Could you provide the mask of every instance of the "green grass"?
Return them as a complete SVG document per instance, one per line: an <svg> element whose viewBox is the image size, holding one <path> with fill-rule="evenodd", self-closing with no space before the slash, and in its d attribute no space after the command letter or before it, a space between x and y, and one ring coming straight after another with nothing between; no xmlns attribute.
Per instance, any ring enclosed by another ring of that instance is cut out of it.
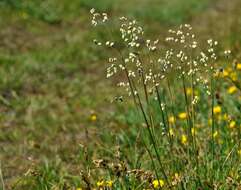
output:
<svg viewBox="0 0 241 190"><path fill-rule="evenodd" d="M89 145L88 150L93 158L115 158L116 147L111 145L120 145L123 152L122 157L129 161L131 167L142 165L146 168L150 166L150 159L145 155L146 162L140 163L137 155L142 156L142 149L133 149L138 132L136 127L142 123L136 115L136 110L128 103L119 104L117 110L114 105L109 103L113 98L116 92L112 82L105 80L105 65L104 52L95 48L92 42L93 37L103 37L101 31L91 31L89 21L89 9L93 7L98 10L105 11L114 16L127 15L136 18L144 23L148 23L148 30L163 32L167 25L175 26L180 23L189 21L198 26L199 15L209 15L211 20L217 21L212 15L212 7L215 2L207 0L200 2L191 0L171 1L133 1L121 0L117 1L103 0L99 1L85 0L74 0L70 2L66 0L32 1L25 0L21 1L5 0L0 2L0 86L0 164L6 189L64 189L69 189L85 185L80 175L85 157L84 151L80 144ZM220 31L227 31L223 23L223 30L212 30L225 44L233 44L236 52L240 52L239 30L235 23L240 20L238 7L240 3L236 2L236 10L228 14L218 10L218 14L234 19L233 29L230 36ZM211 28L204 24L204 34L207 39ZM109 174L105 176L101 173L96 173L93 177L96 181L101 176L108 178ZM89 121L93 112L97 114L97 122ZM123 104L128 104L128 109L123 108ZM237 104L229 102L233 106ZM225 22L220 19L219 23Z"/></svg>
<svg viewBox="0 0 241 190"><path fill-rule="evenodd" d="M177 24L183 22L196 14L201 11L205 10L212 1L211 0L207 0L199 2L193 0L181 1L172 1L158 0L144 1L146 0L138 1L130 1L120 0L116 1L106 0L99 1L97 2L93 0L84 0L74 1L71 3L65 0L62 0L60 4L57 0L43 1L29 1L26 0L22 1L3 1L0 6L8 8L15 11L16 13L25 18L33 18L38 19L51 24L55 24L65 20L76 18L76 17L81 15L81 12L85 12L89 10L93 7L100 11L114 12L116 14L128 14L144 20L151 20L156 21L163 22L167 24ZM118 6L119 3L123 6Z"/></svg>

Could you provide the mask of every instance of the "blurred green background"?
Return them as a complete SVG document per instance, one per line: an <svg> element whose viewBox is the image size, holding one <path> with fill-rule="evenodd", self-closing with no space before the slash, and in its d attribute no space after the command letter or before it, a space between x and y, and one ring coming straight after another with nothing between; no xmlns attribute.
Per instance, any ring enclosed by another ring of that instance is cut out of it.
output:
<svg viewBox="0 0 241 190"><path fill-rule="evenodd" d="M114 17L123 15L135 18L141 22L149 34L162 38L167 30L182 23L190 23L201 37L205 38L212 37L219 40L223 48L231 48L239 59L241 54L241 0L235 0L115 0L1 0L0 5L0 159L4 178L7 184L13 183L33 166L46 160L59 160L73 173L78 172L79 165L77 156L80 143L92 141L97 138L100 129L109 128L115 116L114 106L110 102L115 90L112 84L105 79L105 60L103 59L105 52L97 51L92 43L92 38L101 34L91 29L89 10L93 7L99 11L103 11ZM97 122L90 121L91 114L97 114Z"/></svg>

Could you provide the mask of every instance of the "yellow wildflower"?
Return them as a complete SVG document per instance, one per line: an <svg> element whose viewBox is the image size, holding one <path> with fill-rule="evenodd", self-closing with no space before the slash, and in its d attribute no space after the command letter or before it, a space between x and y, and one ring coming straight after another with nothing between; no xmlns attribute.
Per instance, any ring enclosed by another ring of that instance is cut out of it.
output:
<svg viewBox="0 0 241 190"><path fill-rule="evenodd" d="M181 137L181 143L184 145L188 144L187 143L187 136L183 134Z"/></svg>
<svg viewBox="0 0 241 190"><path fill-rule="evenodd" d="M241 157L241 150L240 148L237 152L240 157Z"/></svg>
<svg viewBox="0 0 241 190"><path fill-rule="evenodd" d="M237 87L236 86L232 86L228 88L228 93L231 94L235 93L237 91Z"/></svg>
<svg viewBox="0 0 241 190"><path fill-rule="evenodd" d="M228 114L224 113L226 114L223 114L223 120L226 121L229 119Z"/></svg>
<svg viewBox="0 0 241 190"><path fill-rule="evenodd" d="M193 127L191 130L192 136L196 135L196 128Z"/></svg>
<svg viewBox="0 0 241 190"><path fill-rule="evenodd" d="M225 77L229 76L229 72L228 71L224 69L222 72L222 76Z"/></svg>
<svg viewBox="0 0 241 190"><path fill-rule="evenodd" d="M97 182L97 187L103 188L104 187L112 187L113 185L113 181L111 180L106 180L108 181L102 180L101 180Z"/></svg>
<svg viewBox="0 0 241 190"><path fill-rule="evenodd" d="M214 114L218 114L221 113L221 107L220 106L217 106L213 107L213 110Z"/></svg>
<svg viewBox="0 0 241 190"><path fill-rule="evenodd" d="M170 136L174 136L174 132L172 128L169 129L169 134Z"/></svg>
<svg viewBox="0 0 241 190"><path fill-rule="evenodd" d="M164 181L160 179L158 180L153 180L152 184L154 188L156 188L163 187L165 183L164 182Z"/></svg>
<svg viewBox="0 0 241 190"><path fill-rule="evenodd" d="M192 94L197 95L198 95L198 91L196 90L193 91L193 89L189 87L187 88L186 89L186 93L188 96L192 96Z"/></svg>
<svg viewBox="0 0 241 190"><path fill-rule="evenodd" d="M212 123L212 119L210 117L208 120L208 123L211 127Z"/></svg>
<svg viewBox="0 0 241 190"><path fill-rule="evenodd" d="M75 189L78 190L82 190L82 188L78 187L80 188Z"/></svg>
<svg viewBox="0 0 241 190"><path fill-rule="evenodd" d="M237 63L236 68L237 70L241 70L241 63Z"/></svg>
<svg viewBox="0 0 241 190"><path fill-rule="evenodd" d="M92 114L90 117L90 120L94 122L97 120L97 115L96 114Z"/></svg>
<svg viewBox="0 0 241 190"><path fill-rule="evenodd" d="M107 188L108 187L112 187L113 185L113 181L111 180L107 180L106 183Z"/></svg>
<svg viewBox="0 0 241 190"><path fill-rule="evenodd" d="M97 182L97 186L99 187L103 187L105 184L104 180L101 180Z"/></svg>
<svg viewBox="0 0 241 190"><path fill-rule="evenodd" d="M218 135L218 131L215 131L213 134L213 138L216 138Z"/></svg>
<svg viewBox="0 0 241 190"><path fill-rule="evenodd" d="M192 96L192 88L187 88L186 90L186 94L190 96L191 94Z"/></svg>
<svg viewBox="0 0 241 190"><path fill-rule="evenodd" d="M229 124L229 128L231 129L235 127L236 126L236 122L235 121L231 121Z"/></svg>
<svg viewBox="0 0 241 190"><path fill-rule="evenodd" d="M230 72L230 77L233 81L237 81L237 77L238 79L237 74L238 73L233 72L231 74Z"/></svg>
<svg viewBox="0 0 241 190"><path fill-rule="evenodd" d="M170 116L168 119L168 120L170 124L174 124L175 123L175 119L174 116Z"/></svg>
<svg viewBox="0 0 241 190"><path fill-rule="evenodd" d="M187 117L187 113L183 112L181 114L180 112L178 116L179 118L180 119L186 119Z"/></svg>

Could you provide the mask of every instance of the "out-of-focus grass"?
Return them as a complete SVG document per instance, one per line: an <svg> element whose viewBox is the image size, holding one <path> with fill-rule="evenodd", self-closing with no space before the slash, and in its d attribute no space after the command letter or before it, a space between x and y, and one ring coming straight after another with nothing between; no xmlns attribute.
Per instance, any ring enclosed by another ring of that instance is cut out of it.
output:
<svg viewBox="0 0 241 190"><path fill-rule="evenodd" d="M160 22L165 25L168 24L177 24L185 21L196 14L208 7L212 2L211 0L198 1L192 0L181 1L177 0L170 1L164 0L152 0L148 1L142 0L124 1L126 0L113 1L105 0L104 4L101 0L97 3L93 0L81 0L83 6L89 9L93 7L97 9L102 11L111 10L115 13L121 12L127 15L131 15L136 18L155 21ZM123 6L118 6L120 4Z"/></svg>
<svg viewBox="0 0 241 190"><path fill-rule="evenodd" d="M76 17L80 16L81 12L87 11L94 7L98 10L103 11L112 12L116 14L121 13L127 15L131 15L141 19L159 21L163 24L176 24L182 22L208 7L212 1L210 0L206 0L199 2L192 0L179 1L177 0L173 1L161 0L153 0L147 1L143 0L139 1L130 1L120 0L116 1L106 0L97 1L93 0L88 0L72 1L70 4L67 0L62 0L60 4L57 0L42 1L38 0L34 1L29 1L25 0L23 1L3 1L0 5L5 6L13 10L17 11L25 17L29 16L38 19L42 20L49 23L57 23L67 19ZM121 4L123 6L118 6Z"/></svg>

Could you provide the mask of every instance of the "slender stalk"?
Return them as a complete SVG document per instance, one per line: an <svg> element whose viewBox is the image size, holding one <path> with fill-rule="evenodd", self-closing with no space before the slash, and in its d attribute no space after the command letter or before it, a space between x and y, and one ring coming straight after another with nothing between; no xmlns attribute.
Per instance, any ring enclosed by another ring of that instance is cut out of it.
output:
<svg viewBox="0 0 241 190"><path fill-rule="evenodd" d="M143 116L145 123L146 123L149 135L154 148L157 158L158 161L161 169L161 171L168 185L171 187L167 176L164 170L163 164L162 163L160 159L160 156L157 150L156 144L154 138L152 134L151 127L147 119L147 117L144 110L141 100L134 83L129 76L128 71L126 67L125 61L121 51L116 48L113 49L116 50L120 56L123 64L124 66L125 75L126 75L128 82L130 86L131 93L135 104L137 108L139 107ZM137 101L136 99L137 96Z"/></svg>
<svg viewBox="0 0 241 190"><path fill-rule="evenodd" d="M163 164L162 163L160 159L160 156L157 150L156 144L154 138L152 134L151 127L149 123L142 104L141 99L138 92L136 86L135 88L135 83L133 82L129 76L125 63L124 59L120 51L118 51L121 56L124 66L124 70L129 84L130 86L131 93L136 106L140 108L142 115L147 126L148 132L156 154L157 158L158 161L161 169L161 171L168 185L170 184L167 176L164 170ZM137 96L137 101L136 99Z"/></svg>
<svg viewBox="0 0 241 190"><path fill-rule="evenodd" d="M185 79L184 75L182 73L182 79L183 89L185 97L186 110L188 118L187 116L188 131L188 134L190 139L194 139L192 137L192 132L191 132L193 124L191 120L189 106L187 94L186 88ZM192 140L192 144L193 146L193 142Z"/></svg>
<svg viewBox="0 0 241 190"><path fill-rule="evenodd" d="M191 76L191 92L192 94L191 109L192 123L193 135L191 130L191 132L193 145L193 146L195 158L197 169L197 173L199 173L199 168L198 151L196 139L196 134L195 117L195 101L194 103L195 96L194 77L195 73L194 72L194 67L193 63L194 63L192 59L193 55L192 57L192 51L190 52L191 54L191 62L190 66ZM202 185L201 180L199 176L198 177L199 185L203 186Z"/></svg>
<svg viewBox="0 0 241 190"><path fill-rule="evenodd" d="M157 170L155 166L154 159L150 151L145 143L146 142L143 142L146 150L147 150L148 153L151 159L153 167L154 167L155 174L157 179L158 179L158 183L159 181L159 176Z"/></svg>
<svg viewBox="0 0 241 190"><path fill-rule="evenodd" d="M171 139L170 131L168 123L167 125L166 122L164 112L162 106L162 102L161 100L159 91L157 86L155 86L155 90L157 95L158 104L161 111L161 114L163 123L166 133L167 135L168 133L168 139L170 144L172 144Z"/></svg>
<svg viewBox="0 0 241 190"><path fill-rule="evenodd" d="M160 156L158 151L157 148L156 143L153 136L151 129L151 127L147 119L147 117L145 113L144 108L141 101L139 94L139 93L136 93L137 99L139 106L140 109L144 119L147 126L147 128L150 138L151 142L153 145L155 153L161 169L161 171L168 185L170 186L170 184L168 178L166 174L161 160L160 161ZM137 92L137 90L135 86L134 85L134 90Z"/></svg>
<svg viewBox="0 0 241 190"><path fill-rule="evenodd" d="M172 94L170 82L168 77L166 77L167 81L168 92L170 97L171 103L171 108L172 116L174 117L174 121L173 126L174 124L175 129L177 129L176 119L175 115L174 106L174 101L173 94ZM172 165L176 166L176 162L177 162L179 158L178 159L175 155L174 157L175 154L173 154L174 158L173 161L174 159L174 164ZM172 142L171 140L172 144L171 145L172 147L171 147L173 151L173 146L174 140L173 136L171 136ZM177 169L176 167L175 169ZM167 117L168 119L168 116ZM169 124L169 121L168 122Z"/></svg>
<svg viewBox="0 0 241 190"><path fill-rule="evenodd" d="M142 82L142 84L144 89L145 97L147 105L149 105L149 101L147 89L147 85L144 78L144 72L142 67L140 71Z"/></svg>
<svg viewBox="0 0 241 190"><path fill-rule="evenodd" d="M173 94L172 94L170 82L168 76L167 78L168 92L169 92L171 103L171 107L172 115L174 118L174 124L175 128L177 128L176 121L175 113L174 108L174 101Z"/></svg>
<svg viewBox="0 0 241 190"><path fill-rule="evenodd" d="M140 68L141 82L142 80L143 89L145 94L145 98L147 109L147 111L151 125L149 126L152 126L152 132L154 132L154 125L153 118L150 107L148 95L147 89L147 85L145 81L144 75L144 71L143 68ZM142 62L140 58L141 57L138 57L141 62Z"/></svg>
<svg viewBox="0 0 241 190"><path fill-rule="evenodd" d="M1 185L0 188L1 186L2 190L5 190L5 186L3 178L3 176L1 168L1 161L0 163L0 179Z"/></svg>
<svg viewBox="0 0 241 190"><path fill-rule="evenodd" d="M212 167L211 180L213 184L214 176L213 177L214 169L214 160L215 154L214 149L215 149L214 145L215 145L214 141L214 137L213 133L214 135L215 125L214 109L214 86L213 77L211 73L211 116L212 120L211 133L212 133L211 136L211 142L212 158Z"/></svg>

